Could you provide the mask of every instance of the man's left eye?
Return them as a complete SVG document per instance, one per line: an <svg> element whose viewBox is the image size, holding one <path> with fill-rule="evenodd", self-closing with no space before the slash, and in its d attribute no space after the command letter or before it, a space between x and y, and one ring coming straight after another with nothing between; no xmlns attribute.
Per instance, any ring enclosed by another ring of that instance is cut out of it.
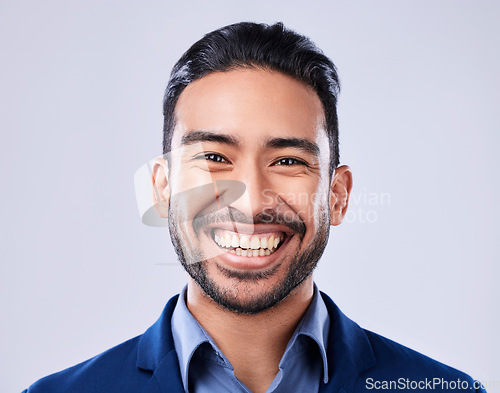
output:
<svg viewBox="0 0 500 393"><path fill-rule="evenodd" d="M287 166L298 165L305 165L307 164L303 161L295 158L289 157L285 157L287 158L282 158L275 162L275 165Z"/></svg>
<svg viewBox="0 0 500 393"><path fill-rule="evenodd" d="M218 163L227 163L228 161L222 156L218 154L214 153L207 153L203 156L206 160Z"/></svg>

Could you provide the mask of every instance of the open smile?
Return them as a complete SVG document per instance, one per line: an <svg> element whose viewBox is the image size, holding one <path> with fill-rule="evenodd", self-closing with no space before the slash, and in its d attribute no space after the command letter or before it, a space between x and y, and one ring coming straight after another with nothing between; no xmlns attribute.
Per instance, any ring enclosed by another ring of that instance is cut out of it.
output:
<svg viewBox="0 0 500 393"><path fill-rule="evenodd" d="M249 270L255 271L269 268L281 263L284 257L287 253L287 246L295 236L291 230L281 225L261 224L257 224L250 226L238 223L216 223L205 229L205 233L209 241L212 245L212 255L217 258L216 263L222 267L240 271Z"/></svg>
<svg viewBox="0 0 500 393"><path fill-rule="evenodd" d="M278 250L285 240L286 234L278 231L274 232L255 234L240 234L232 231L216 228L212 232L212 237L214 241L222 250L239 256L250 257L258 257L269 256Z"/></svg>

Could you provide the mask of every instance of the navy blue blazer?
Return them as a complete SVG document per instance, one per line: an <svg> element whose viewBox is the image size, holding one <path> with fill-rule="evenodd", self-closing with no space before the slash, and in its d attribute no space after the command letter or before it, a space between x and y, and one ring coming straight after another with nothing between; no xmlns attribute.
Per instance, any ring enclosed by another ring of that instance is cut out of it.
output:
<svg viewBox="0 0 500 393"><path fill-rule="evenodd" d="M372 332L363 329L344 315L327 295L321 293L328 309L331 320L327 351L329 370L329 382L320 384L320 393L352 393L382 390L386 392L414 391L453 392L485 392L474 386L474 380L469 376ZM184 393L183 387L171 330L171 318L178 296L170 299L158 321L143 334L108 350L80 364L41 379L22 393Z"/></svg>

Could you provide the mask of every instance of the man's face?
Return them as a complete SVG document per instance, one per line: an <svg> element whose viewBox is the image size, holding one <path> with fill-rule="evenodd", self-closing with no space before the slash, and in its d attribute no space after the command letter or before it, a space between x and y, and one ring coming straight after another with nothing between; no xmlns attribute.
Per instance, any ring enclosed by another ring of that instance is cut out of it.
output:
<svg viewBox="0 0 500 393"><path fill-rule="evenodd" d="M256 313L274 306L310 276L326 245L330 222L329 192L331 185L329 175L329 143L324 127L324 114L321 102L313 89L286 75L261 69L240 69L232 71L212 73L188 85L179 98L176 108L176 124L172 140L172 153L167 178L170 198L169 223L172 240L182 263L189 274L211 298L227 309L242 313ZM217 185L226 180L241 182L245 187L245 193L227 206L217 209L218 194ZM205 192L174 202L173 195L189 195L186 190L206 190L207 183L214 190L212 198Z"/></svg>

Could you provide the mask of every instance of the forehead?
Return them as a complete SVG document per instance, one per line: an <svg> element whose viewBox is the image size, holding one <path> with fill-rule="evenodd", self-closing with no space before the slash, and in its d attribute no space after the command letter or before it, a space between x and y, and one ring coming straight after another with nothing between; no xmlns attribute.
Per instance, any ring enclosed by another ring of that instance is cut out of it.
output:
<svg viewBox="0 0 500 393"><path fill-rule="evenodd" d="M188 85L179 97L175 110L176 124L172 141L172 148L178 147L183 135L194 130L215 131L233 134L243 140L273 137L299 137L317 141L320 131L325 137L324 124L324 111L320 100L315 91L309 86L291 77L278 72L252 68L212 73Z"/></svg>

